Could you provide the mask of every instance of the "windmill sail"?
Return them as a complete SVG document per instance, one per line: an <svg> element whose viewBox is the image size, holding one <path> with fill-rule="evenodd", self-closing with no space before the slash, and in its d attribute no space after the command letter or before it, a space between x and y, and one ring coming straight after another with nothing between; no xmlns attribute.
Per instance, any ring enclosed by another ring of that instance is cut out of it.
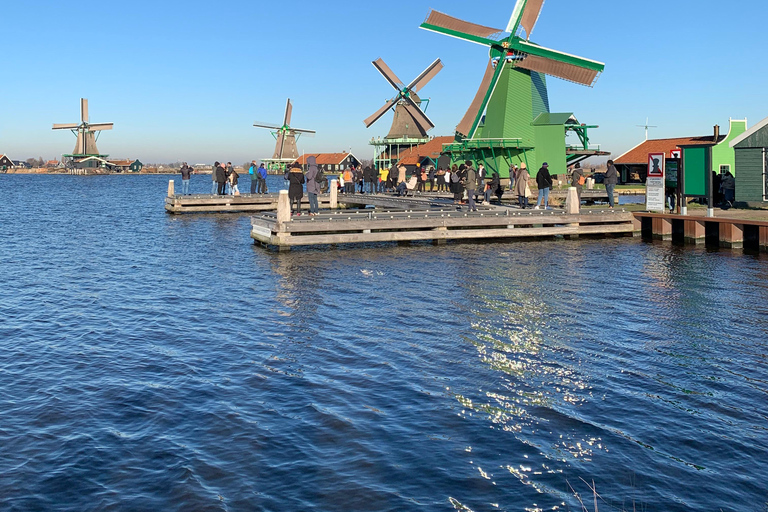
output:
<svg viewBox="0 0 768 512"><path fill-rule="evenodd" d="M489 60L487 68L478 91L469 108L456 128L456 132L462 136L467 137L471 137L476 129L480 116L484 110L497 83L500 76L501 65L493 67L493 60Z"/></svg>
<svg viewBox="0 0 768 512"><path fill-rule="evenodd" d="M408 85L407 89L415 93L428 84L444 67L440 59L436 59L433 63Z"/></svg>
<svg viewBox="0 0 768 512"><path fill-rule="evenodd" d="M592 86L604 67L603 63L560 52L522 41L513 44L513 46L523 58L515 61L515 66L534 71L554 76L587 86Z"/></svg>
<svg viewBox="0 0 768 512"><path fill-rule="evenodd" d="M451 32L460 33L454 35L455 37L464 34L485 38L489 38L500 35L503 31L495 28L484 26L461 20L445 14L438 11L432 10L422 26L427 25L431 26L423 28L432 28L445 29L441 32L451 36Z"/></svg>

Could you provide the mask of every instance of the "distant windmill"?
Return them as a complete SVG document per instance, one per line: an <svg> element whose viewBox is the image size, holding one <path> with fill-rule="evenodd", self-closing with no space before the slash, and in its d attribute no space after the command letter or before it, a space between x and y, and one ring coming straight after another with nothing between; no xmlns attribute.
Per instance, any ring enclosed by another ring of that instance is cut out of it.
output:
<svg viewBox="0 0 768 512"><path fill-rule="evenodd" d="M271 159L265 159L266 162L276 163L281 166L292 162L299 158L296 142L301 135L312 136L316 133L314 130L299 129L290 127L292 112L292 104L290 99L288 99L283 124L279 126L274 124L256 122L253 126L266 129L273 130L273 135L276 139L276 144L274 153Z"/></svg>
<svg viewBox="0 0 768 512"><path fill-rule="evenodd" d="M391 109L395 107L395 114L391 129L385 139L407 139L412 138L421 139L427 137L427 132L435 127L422 109L422 101L416 93L442 70L443 65L440 59L436 60L419 75L407 86L397 77L381 58L372 63L375 67L397 92L396 96L386 102L384 106L364 121L365 127L370 127Z"/></svg>
<svg viewBox="0 0 768 512"><path fill-rule="evenodd" d="M649 122L649 118L646 119L646 124L644 125L636 125L637 127L641 127L645 128L645 140L647 141L649 138L649 128L657 128L657 126L653 126L648 124Z"/></svg>
<svg viewBox="0 0 768 512"><path fill-rule="evenodd" d="M98 123L92 124L89 122L88 103L87 99L81 98L81 120L80 124L54 124L52 130L62 130L67 129L72 131L77 137L76 145L71 155L64 155L71 157L76 161L89 157L105 157L109 155L101 155L96 146L96 142L99 132L113 129L113 123Z"/></svg>

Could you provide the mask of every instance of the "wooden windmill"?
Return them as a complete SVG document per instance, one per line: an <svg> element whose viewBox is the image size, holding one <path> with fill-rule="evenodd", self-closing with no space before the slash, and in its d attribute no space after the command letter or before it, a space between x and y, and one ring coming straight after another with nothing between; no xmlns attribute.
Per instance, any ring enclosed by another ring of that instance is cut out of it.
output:
<svg viewBox="0 0 768 512"><path fill-rule="evenodd" d="M440 59L436 60L420 74L407 86L400 80L383 60L379 58L371 63L395 90L397 94L391 99L387 100L381 108L363 121L367 128L371 126L388 112L394 108L394 118L388 135L383 139L373 139L370 143L376 147L376 156L375 160L377 167L389 167L399 159L401 150L406 150L429 141L428 131L435 127L425 113L428 100L422 101L417 93L442 70L443 65Z"/></svg>
<svg viewBox="0 0 768 512"><path fill-rule="evenodd" d="M101 131L112 130L113 123L89 123L88 100L81 97L81 122L78 124L54 124L52 130L70 130L77 136L76 145L71 155L63 155L73 159L76 163L91 157L103 159L109 155L100 154L96 146L96 142Z"/></svg>
<svg viewBox="0 0 768 512"><path fill-rule="evenodd" d="M293 108L290 98L287 101L283 125L279 125L273 124L256 122L253 126L260 128L265 128L271 130L276 140L275 150L271 159L263 159L269 164L271 169L279 168L284 169L286 165L291 163L298 159L300 155L297 148L297 140L301 135L312 136L317 132L313 130L297 129L290 126Z"/></svg>
<svg viewBox="0 0 768 512"><path fill-rule="evenodd" d="M580 157L584 157L589 150L588 126L578 124L571 114L550 114L545 74L591 87L604 69L603 63L546 48L529 40L539 18L544 0L518 0L505 30L470 23L436 11L430 13L421 28L486 46L490 49L486 70L477 93L464 116L456 127L456 143L448 148L456 160L470 158L484 162L487 167L505 176L510 163L526 162L529 168L533 168L547 160L551 170L553 162L563 167L572 161L566 154L565 135L569 130L576 132L583 145Z"/></svg>

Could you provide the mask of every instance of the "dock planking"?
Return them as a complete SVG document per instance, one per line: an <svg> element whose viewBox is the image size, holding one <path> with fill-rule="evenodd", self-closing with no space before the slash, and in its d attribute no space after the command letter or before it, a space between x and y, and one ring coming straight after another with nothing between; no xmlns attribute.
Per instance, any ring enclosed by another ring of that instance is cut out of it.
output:
<svg viewBox="0 0 768 512"><path fill-rule="evenodd" d="M634 235L633 214L621 211L609 211L569 214L562 210L534 211L519 211L504 207L487 207L476 212L458 211L454 208L419 208L419 204L412 204L411 210L374 210L324 213L316 216L291 216L288 210L288 195L280 198L277 213L268 213L253 217L251 235L256 243L282 250L304 246L390 242L429 241L439 244L452 240L475 240L595 236Z"/></svg>

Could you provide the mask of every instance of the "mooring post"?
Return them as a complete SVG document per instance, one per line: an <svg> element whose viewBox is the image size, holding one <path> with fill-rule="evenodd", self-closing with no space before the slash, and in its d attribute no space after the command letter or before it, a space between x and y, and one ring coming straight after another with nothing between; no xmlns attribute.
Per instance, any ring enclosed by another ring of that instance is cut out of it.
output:
<svg viewBox="0 0 768 512"><path fill-rule="evenodd" d="M290 222L291 218L291 208L290 201L287 190L281 190L279 193L277 208L277 222L278 226L283 223Z"/></svg>
<svg viewBox="0 0 768 512"><path fill-rule="evenodd" d="M168 189L168 197L173 197L175 194L175 181L173 180L169 180Z"/></svg>
<svg viewBox="0 0 768 512"><path fill-rule="evenodd" d="M580 203L577 190L575 187L569 187L567 191L565 210L567 214L571 215L580 213Z"/></svg>
<svg viewBox="0 0 768 512"><path fill-rule="evenodd" d="M338 209L338 180L332 179L330 182L330 191L329 189L330 197L330 206L329 204L330 209Z"/></svg>

